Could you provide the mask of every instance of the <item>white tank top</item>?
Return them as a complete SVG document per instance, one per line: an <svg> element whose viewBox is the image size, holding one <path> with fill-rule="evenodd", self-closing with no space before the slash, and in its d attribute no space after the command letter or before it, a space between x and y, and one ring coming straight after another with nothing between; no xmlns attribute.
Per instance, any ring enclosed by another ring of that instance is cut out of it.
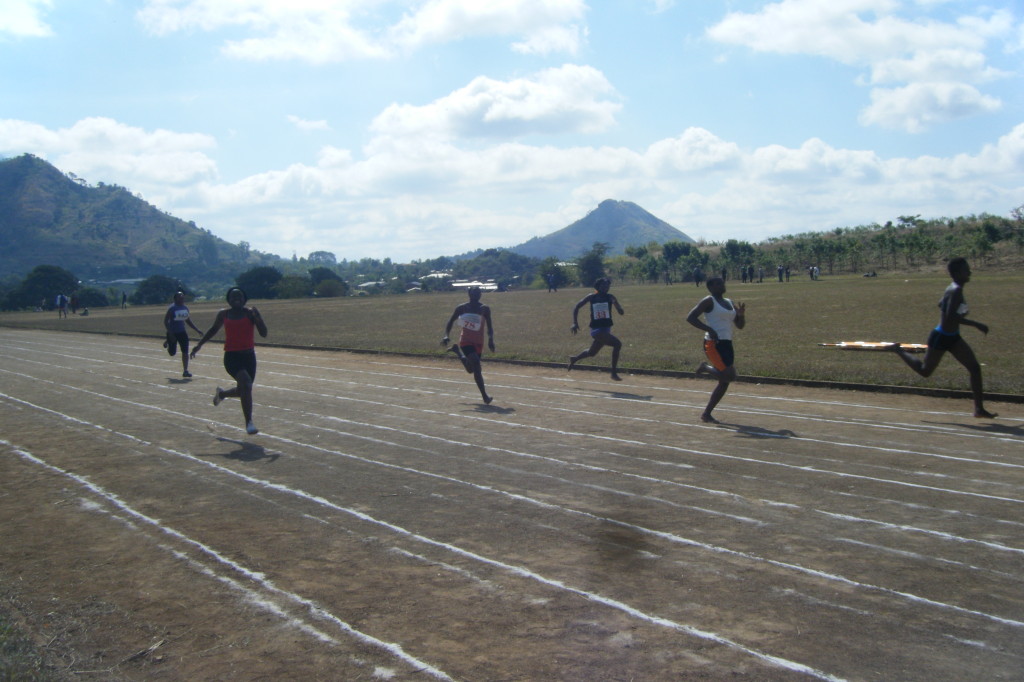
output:
<svg viewBox="0 0 1024 682"><path fill-rule="evenodd" d="M705 313L705 323L716 331L719 340L732 340L732 336L733 322L736 316L735 306L730 299L726 299L731 307L731 309L724 308L716 299L712 298L713 302L713 307L711 311ZM704 338L711 339L710 335L706 333Z"/></svg>

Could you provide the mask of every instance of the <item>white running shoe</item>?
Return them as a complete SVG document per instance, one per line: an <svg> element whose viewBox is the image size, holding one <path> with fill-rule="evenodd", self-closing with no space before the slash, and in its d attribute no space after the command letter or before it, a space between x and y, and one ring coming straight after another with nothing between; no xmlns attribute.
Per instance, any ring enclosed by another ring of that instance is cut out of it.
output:
<svg viewBox="0 0 1024 682"><path fill-rule="evenodd" d="M246 430L247 434L251 435L255 435L259 433L258 429L252 421L249 421L246 426Z"/></svg>

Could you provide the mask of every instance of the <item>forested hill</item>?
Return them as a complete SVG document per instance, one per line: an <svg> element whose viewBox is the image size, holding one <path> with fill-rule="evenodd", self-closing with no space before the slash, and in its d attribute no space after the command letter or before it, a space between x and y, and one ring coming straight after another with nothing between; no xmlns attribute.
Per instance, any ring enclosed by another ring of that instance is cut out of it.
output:
<svg viewBox="0 0 1024 682"><path fill-rule="evenodd" d="M91 187L83 180L64 173L40 158L27 154L0 162L0 276L23 276L39 264L53 264L75 273L82 278L109 280L163 274L179 277L230 278L240 270L255 264L278 261L277 257L249 251L244 245L233 245L194 225L160 211L123 187L101 183Z"/></svg>

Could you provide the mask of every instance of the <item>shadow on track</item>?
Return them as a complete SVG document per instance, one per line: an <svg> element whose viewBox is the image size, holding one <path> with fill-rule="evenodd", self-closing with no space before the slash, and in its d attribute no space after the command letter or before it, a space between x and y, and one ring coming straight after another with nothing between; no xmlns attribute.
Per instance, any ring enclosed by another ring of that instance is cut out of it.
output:
<svg viewBox="0 0 1024 682"><path fill-rule="evenodd" d="M219 456L229 459L247 462L253 462L265 459L271 462L275 461L280 457L280 453L267 453L263 447L250 442L236 440L223 437L217 437L218 442L219 441L237 446L235 449L227 453L212 455L207 456Z"/></svg>
<svg viewBox="0 0 1024 682"><path fill-rule="evenodd" d="M720 422L718 426L723 426L735 431L738 436L759 439L785 439L797 437L796 433L789 429L772 430L757 426L752 426Z"/></svg>
<svg viewBox="0 0 1024 682"><path fill-rule="evenodd" d="M639 395L630 393L613 391L596 391L599 393L605 393L610 397L616 399L639 401L651 401L654 397L650 395Z"/></svg>

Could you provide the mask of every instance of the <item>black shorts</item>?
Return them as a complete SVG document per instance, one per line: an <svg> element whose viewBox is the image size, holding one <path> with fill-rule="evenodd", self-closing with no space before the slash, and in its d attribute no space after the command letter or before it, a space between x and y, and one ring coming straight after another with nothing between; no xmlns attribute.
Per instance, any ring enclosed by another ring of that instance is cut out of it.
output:
<svg viewBox="0 0 1024 682"><path fill-rule="evenodd" d="M255 380L257 363L254 349L238 351L225 351L223 361L224 367L227 372L232 378L236 377L239 371L244 370L248 373L250 379Z"/></svg>
<svg viewBox="0 0 1024 682"><path fill-rule="evenodd" d="M182 353L187 355L189 347L189 338L187 332L179 332L177 333L167 332L167 351L170 356L174 356L176 353L177 347L180 346Z"/></svg>
<svg viewBox="0 0 1024 682"><path fill-rule="evenodd" d="M734 365L734 348L731 340L715 340L705 339L703 348L710 364L718 370L723 371Z"/></svg>
<svg viewBox="0 0 1024 682"><path fill-rule="evenodd" d="M932 330L928 338L927 347L945 351L950 350L961 338L959 332L952 334L946 334L936 328Z"/></svg>

